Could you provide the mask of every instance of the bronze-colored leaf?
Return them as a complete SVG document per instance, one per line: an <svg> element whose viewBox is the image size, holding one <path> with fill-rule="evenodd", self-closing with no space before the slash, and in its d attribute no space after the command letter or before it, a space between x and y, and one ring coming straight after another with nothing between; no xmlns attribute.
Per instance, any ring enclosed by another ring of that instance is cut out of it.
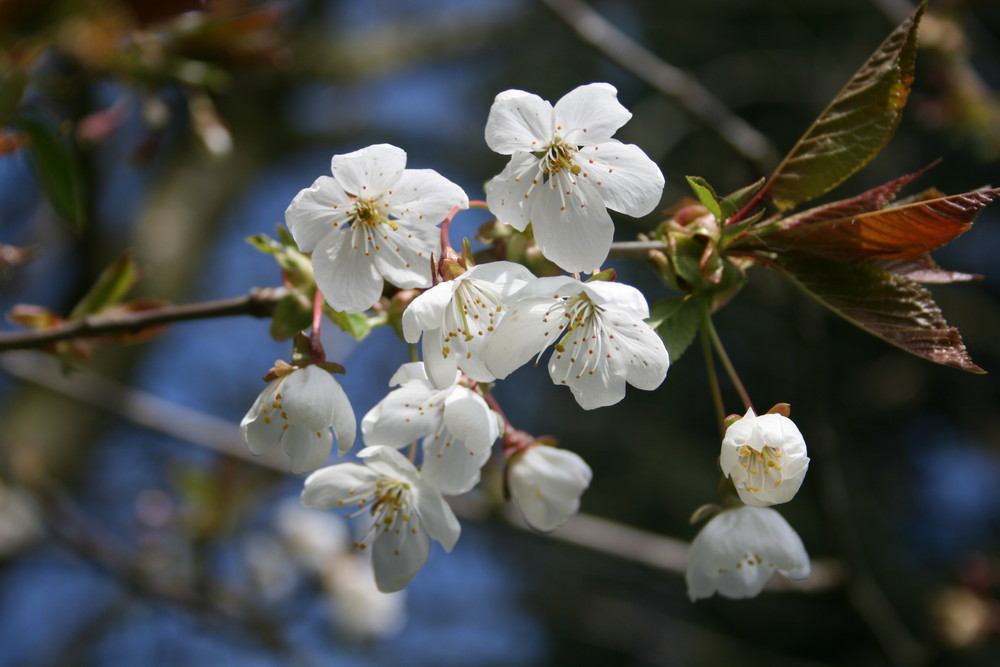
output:
<svg viewBox="0 0 1000 667"><path fill-rule="evenodd" d="M968 229L982 208L1000 196L1000 188L972 192L913 203L859 215L828 220L811 224L799 224L781 230L766 237L769 247L824 257L844 262L856 262L869 259L892 260L917 260L928 252L949 242Z"/></svg>
<svg viewBox="0 0 1000 667"><path fill-rule="evenodd" d="M855 74L780 163L763 189L780 209L787 209L828 192L869 162L886 144L897 127L912 83L916 46L917 27L925 5L921 4L911 16L894 30Z"/></svg>
<svg viewBox="0 0 1000 667"><path fill-rule="evenodd" d="M887 272L868 264L845 264L815 257L785 255L779 257L777 267L808 293L836 313L865 330L911 353L937 363L976 373L985 372L971 360L958 330L947 323L929 291L918 283L905 277Z"/></svg>

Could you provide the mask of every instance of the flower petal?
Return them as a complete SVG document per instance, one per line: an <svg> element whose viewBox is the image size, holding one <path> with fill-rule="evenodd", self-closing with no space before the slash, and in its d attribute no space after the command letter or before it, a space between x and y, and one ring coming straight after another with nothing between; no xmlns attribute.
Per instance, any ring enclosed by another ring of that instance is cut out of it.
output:
<svg viewBox="0 0 1000 667"><path fill-rule="evenodd" d="M421 348L426 372L432 384L441 389L446 389L454 385L456 381L458 350L449 350L447 356L444 350L445 346L441 329L432 329L424 332Z"/></svg>
<svg viewBox="0 0 1000 667"><path fill-rule="evenodd" d="M634 387L645 390L654 390L664 381L669 365L669 355L661 338L643 320L635 320L612 311L603 314L607 327L615 332L615 339L610 342L614 349L610 351L612 365L625 380Z"/></svg>
<svg viewBox="0 0 1000 667"><path fill-rule="evenodd" d="M442 399L438 397L438 392L427 383L409 382L392 391L367 413L362 421L362 433L366 443L396 447L402 447L435 431L441 422L440 403Z"/></svg>
<svg viewBox="0 0 1000 667"><path fill-rule="evenodd" d="M285 211L285 222L301 252L312 252L318 242L333 230L349 220L352 203L349 197L335 180L328 176L320 176L311 187L299 192Z"/></svg>
<svg viewBox="0 0 1000 667"><path fill-rule="evenodd" d="M529 222L528 213L523 203L528 200L535 181L541 178L541 161L529 153L515 153L502 172L487 183L486 190L487 204L489 209L500 221L513 227L519 231L523 231Z"/></svg>
<svg viewBox="0 0 1000 667"><path fill-rule="evenodd" d="M591 301L595 304L607 310L625 314L637 320L646 319L649 315L648 304L642 292L630 285L624 283L603 281L595 281L582 284L582 291L586 292Z"/></svg>
<svg viewBox="0 0 1000 667"><path fill-rule="evenodd" d="M444 424L450 432L463 442L466 448L475 454L488 450L500 435L496 420L492 411L482 397L467 388L459 386L450 391L444 401Z"/></svg>
<svg viewBox="0 0 1000 667"><path fill-rule="evenodd" d="M282 379L278 392L282 395L281 405L290 423L301 425L313 430L329 427L333 422L337 404L331 400L329 394L331 387L338 384L330 373L316 366L311 365L294 371Z"/></svg>
<svg viewBox="0 0 1000 667"><path fill-rule="evenodd" d="M401 365L389 380L389 386L398 386L410 381L420 381L425 383L429 382L424 362L409 362Z"/></svg>
<svg viewBox="0 0 1000 667"><path fill-rule="evenodd" d="M606 141L633 116L617 99L617 89L608 83L591 83L576 88L565 95L555 104L554 111L556 127L555 132L565 139L567 143L583 146L592 145Z"/></svg>
<svg viewBox="0 0 1000 667"><path fill-rule="evenodd" d="M581 493L589 486L593 472L583 459L571 451L543 445L537 445L531 447L512 460L507 473L511 494L529 525L540 531L551 531L565 524L569 517L579 509Z"/></svg>
<svg viewBox="0 0 1000 667"><path fill-rule="evenodd" d="M368 467L354 463L342 463L317 470L306 478L301 496L301 505L323 509L338 509L344 507L353 496L363 487L372 484L379 475Z"/></svg>
<svg viewBox="0 0 1000 667"><path fill-rule="evenodd" d="M547 183L537 185L528 199L528 215L533 227L535 238L544 256L568 272L590 272L601 266L606 259L613 239L614 227L605 205L594 188L582 179L573 185L568 177L562 178L551 178Z"/></svg>
<svg viewBox="0 0 1000 667"><path fill-rule="evenodd" d="M587 163L581 180L592 184L607 208L635 217L643 216L653 211L661 199L665 181L659 168L638 146L611 141L596 146L580 148L578 161Z"/></svg>
<svg viewBox="0 0 1000 667"><path fill-rule="evenodd" d="M499 379L503 379L530 359L537 356L558 339L564 307L560 301L542 297L517 301L510 309L485 346L482 352L482 359L487 368Z"/></svg>
<svg viewBox="0 0 1000 667"><path fill-rule="evenodd" d="M392 525L378 528L379 532L375 538L372 551L372 561L376 584L379 590L385 593L395 592L403 589L423 566L427 559L429 551L429 534L422 528L418 519L413 518L407 523L397 514Z"/></svg>
<svg viewBox="0 0 1000 667"><path fill-rule="evenodd" d="M387 225L379 225L380 241L374 245L373 255L375 267L384 279L397 287L406 288L430 287L432 281L430 264L431 254L440 254L440 238L438 228L425 224L411 223L401 220L395 230Z"/></svg>
<svg viewBox="0 0 1000 667"><path fill-rule="evenodd" d="M280 441L282 429L281 420L268 418L275 394L280 382L276 380L268 384L259 395L240 423L241 434L251 452L255 455L261 455Z"/></svg>
<svg viewBox="0 0 1000 667"><path fill-rule="evenodd" d="M406 165L406 152L399 148L388 144L377 144L344 155L336 155L332 158L331 167L334 176L346 192L355 196L375 197L388 191L400 177Z"/></svg>
<svg viewBox="0 0 1000 667"><path fill-rule="evenodd" d="M498 94L490 110L485 129L485 140L490 149L498 153L509 155L517 151L535 152L544 149L552 139L553 131L553 108L550 103L536 95L520 90L507 90Z"/></svg>
<svg viewBox="0 0 1000 667"><path fill-rule="evenodd" d="M440 328L445 310L452 299L460 279L439 283L419 295L408 305L403 313L402 322L404 337L407 343L415 343L420 339L421 331Z"/></svg>
<svg viewBox="0 0 1000 667"><path fill-rule="evenodd" d="M488 447L478 454L472 452L447 429L442 430L422 440L423 457L421 472L422 478L444 494L455 495L470 491L480 480L480 469L490 457L492 450Z"/></svg>
<svg viewBox="0 0 1000 667"><path fill-rule="evenodd" d="M332 435L328 426L316 431L305 426L296 424L291 426L283 432L281 442L284 449L291 461L290 469L293 473L298 474L312 471L322 465L330 453L332 445Z"/></svg>
<svg viewBox="0 0 1000 667"><path fill-rule="evenodd" d="M416 223L438 224L456 207L463 209L468 208L468 197L462 188L431 169L407 169L391 187L389 205L389 211L393 216Z"/></svg>
<svg viewBox="0 0 1000 667"><path fill-rule="evenodd" d="M449 552L453 549L461 533L461 527L451 508L438 491L432 486L421 479L418 484L418 492L416 496L417 510L424 528L433 538L440 542L444 549Z"/></svg>
<svg viewBox="0 0 1000 667"><path fill-rule="evenodd" d="M351 231L333 231L321 240L313 251L312 260L316 282L330 306L337 310L353 313L365 311L380 298L383 286L383 278L375 268L373 260L361 251L351 247Z"/></svg>
<svg viewBox="0 0 1000 667"><path fill-rule="evenodd" d="M615 404L621 401L625 395L625 381L605 359L601 359L594 365L586 367L585 360L577 358L567 348L566 352L554 351L548 365L549 374L555 384L568 386L581 408L588 410Z"/></svg>

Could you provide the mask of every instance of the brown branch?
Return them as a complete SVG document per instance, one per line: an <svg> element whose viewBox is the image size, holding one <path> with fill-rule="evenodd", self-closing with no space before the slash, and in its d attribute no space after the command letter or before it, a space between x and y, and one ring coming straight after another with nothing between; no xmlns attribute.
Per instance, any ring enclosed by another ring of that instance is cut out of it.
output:
<svg viewBox="0 0 1000 667"><path fill-rule="evenodd" d="M733 112L691 76L680 69L666 62L619 30L602 16L580 0L541 0L585 42L589 43L609 58L662 93L676 99L681 106L715 132L739 154L754 164L762 173L766 173L777 163L778 155L770 141L759 131Z"/></svg>
<svg viewBox="0 0 1000 667"><path fill-rule="evenodd" d="M43 329L0 333L0 352L18 349L33 349L42 348L64 340L88 338L111 334L135 333L152 327L176 322L243 315L260 318L271 317L276 303L288 292L283 288L255 288L246 295L227 299L164 307L151 310L90 316L56 326Z"/></svg>

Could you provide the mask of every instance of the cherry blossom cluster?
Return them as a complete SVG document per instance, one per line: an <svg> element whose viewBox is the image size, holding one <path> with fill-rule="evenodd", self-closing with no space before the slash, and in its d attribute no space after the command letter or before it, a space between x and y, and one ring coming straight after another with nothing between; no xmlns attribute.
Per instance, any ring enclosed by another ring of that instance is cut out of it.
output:
<svg viewBox="0 0 1000 667"><path fill-rule="evenodd" d="M600 272L612 243L614 228L609 210L636 216L648 215L659 203L665 181L659 169L640 148L611 138L631 116L608 83L579 86L553 105L535 95L514 89L498 94L486 122L485 143L511 161L486 187L486 205L500 223L532 234L541 254L570 275L538 277L518 262L502 261L475 264L469 252L460 256L450 247L444 222L471 204L464 190L431 169L408 169L404 150L384 143L332 158L331 176L322 176L296 196L286 211L286 224L300 251L310 254L315 284L332 310L361 314L381 299L385 284L420 292L407 304L399 322L404 340L420 349L422 361L403 364L388 382L392 389L361 421L363 447L353 460L314 470L325 462L336 438L341 457L353 447L357 422L346 394L324 365L323 356L275 365L268 385L243 419L242 434L256 455L280 442L295 473L309 472L300 501L307 507L343 510L366 521L355 547L371 551L375 582L381 592L401 591L426 562L432 538L450 552L462 528L445 498L475 488L498 440L505 466L504 484L530 526L546 532L561 527L578 509L593 472L577 454L513 428L489 391L525 363L545 361L553 383L566 386L585 411L611 405L624 399L627 384L649 391L663 383L671 360L661 337L646 323L650 310L643 293ZM801 484L808 463L801 435L787 417L771 414L758 417L751 410L726 432L720 463L746 507L721 512L708 523L692 544L688 581L691 597L756 595L775 569L793 577L809 572L808 559L796 534L768 505L789 500Z"/></svg>

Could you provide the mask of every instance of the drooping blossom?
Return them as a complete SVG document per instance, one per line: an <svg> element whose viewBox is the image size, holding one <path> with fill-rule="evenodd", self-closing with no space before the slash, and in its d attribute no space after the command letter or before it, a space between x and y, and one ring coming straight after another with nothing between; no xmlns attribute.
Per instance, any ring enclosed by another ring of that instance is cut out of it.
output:
<svg viewBox="0 0 1000 667"><path fill-rule="evenodd" d="M523 231L530 222L542 254L568 272L589 272L604 263L613 238L613 224L607 209L638 217L650 213L660 200L665 180L656 164L637 146L612 139L612 135L631 118L631 113L617 101L617 90L608 83L594 83L578 87L561 98L554 106L538 96L521 90L508 90L497 95L487 121L485 136L490 149L512 157L504 170L487 185L487 206L501 221Z"/></svg>
<svg viewBox="0 0 1000 667"><path fill-rule="evenodd" d="M353 445L356 429L356 419L347 395L329 372L312 365L297 369L284 364L287 373L270 382L256 400L241 422L241 434L251 452L259 456L272 447L280 443L291 460L290 468L295 474L313 470L323 463L331 451L334 434L337 438L340 455L346 453Z"/></svg>
<svg viewBox="0 0 1000 667"><path fill-rule="evenodd" d="M810 461L803 436L792 420L780 414L768 414L757 416L751 407L744 417L729 426L723 440L720 456L720 465L725 475L731 478L741 500L744 504L760 507L787 502L797 493L804 479Z"/></svg>
<svg viewBox="0 0 1000 667"><path fill-rule="evenodd" d="M669 356L661 338L643 321L648 315L648 306L642 294L636 288L620 283L596 281L586 283L566 276L537 278L513 296L506 316L489 340L483 352L483 360L487 368L501 380L532 358L538 358L548 346L555 347L547 367L554 383L568 386L579 404L586 410L618 403L624 396L626 383L645 390L655 389L664 380L669 364Z"/></svg>
<svg viewBox="0 0 1000 667"><path fill-rule="evenodd" d="M514 262L499 261L478 265L452 280L440 283L415 298L403 313L402 322L404 335L408 343L415 343L422 338L422 355L428 376L440 389L453 385L456 367L476 381L487 382L496 379L481 362L481 351L489 335L505 316L503 301L535 277L523 266Z"/></svg>
<svg viewBox="0 0 1000 667"><path fill-rule="evenodd" d="M758 595L776 571L789 579L803 579L809 576L811 568L808 555L798 534L777 511L769 508L743 506L739 508L723 511L709 520L692 542L688 555L686 578L689 599L693 601L718 593L726 598L746 598Z"/></svg>
<svg viewBox="0 0 1000 667"><path fill-rule="evenodd" d="M423 453L421 471L424 478L446 494L462 493L472 488L480 480L480 469L490 456L491 446L501 433L501 421L479 394L459 383L460 374L454 370L450 386L440 390L428 378L423 362L404 363L390 380L390 385L399 385L366 414L362 421L362 433L366 443L386 445L399 448L420 440Z"/></svg>
<svg viewBox="0 0 1000 667"><path fill-rule="evenodd" d="M313 473L306 479L300 502L307 507L350 510L349 517L370 513L371 524L367 535L356 544L361 549L371 546L375 580L380 592L393 592L403 589L426 562L431 537L440 542L447 552L452 550L460 534L460 524L437 488L427 481L408 459L391 447L373 446L362 449L358 454L365 464L343 463L323 468Z"/></svg>
<svg viewBox="0 0 1000 667"><path fill-rule="evenodd" d="M299 192L285 212L286 223L300 250L311 254L316 282L331 306L340 311L359 312L368 308L380 298L384 280L403 288L429 287L431 283L431 254L441 255L438 225L454 207L467 208L469 200L460 187L430 169L405 169L407 155L402 149L386 144L379 144L332 158L332 176L320 176L311 187Z"/></svg>
<svg viewBox="0 0 1000 667"><path fill-rule="evenodd" d="M548 532L561 527L579 509L580 497L589 485L592 478L591 468L581 457L569 450L538 444L514 455L508 465L507 479L510 492L528 524L537 530Z"/></svg>

